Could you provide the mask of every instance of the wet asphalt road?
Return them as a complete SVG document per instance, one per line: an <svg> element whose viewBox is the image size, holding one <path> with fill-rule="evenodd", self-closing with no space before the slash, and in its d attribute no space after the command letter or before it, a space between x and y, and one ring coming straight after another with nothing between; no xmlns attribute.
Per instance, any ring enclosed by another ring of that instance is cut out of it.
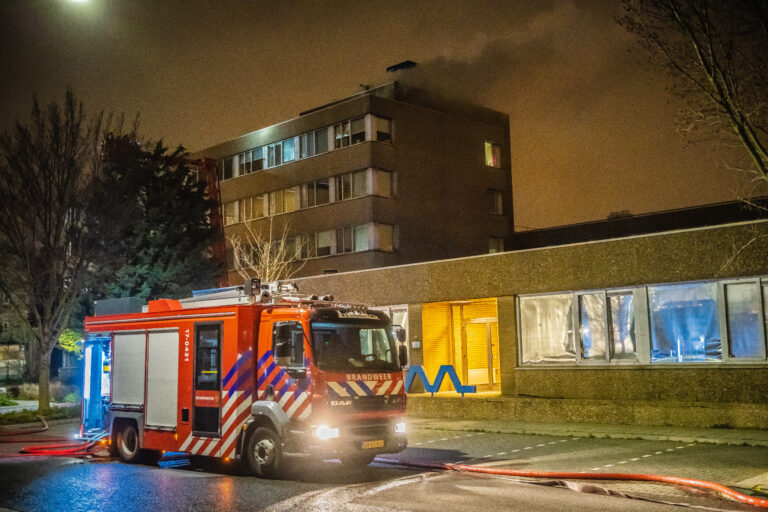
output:
<svg viewBox="0 0 768 512"><path fill-rule="evenodd" d="M619 496L607 496L570 490L561 486L578 484L547 480L534 485L517 478L427 472L377 462L359 471L344 470L338 462L311 462L300 457L290 460L286 478L277 482L240 475L232 465L213 463L209 460L195 460L192 467L174 469L124 464L117 461L87 462L64 458L11 458L0 458L0 507L25 512L56 510L156 511L217 510L347 510L356 511L389 510L554 510L681 510L663 502L689 504L724 510L756 510L750 507L684 488L629 482L584 482L592 492L611 492ZM642 441L444 431L421 429L410 433L410 447L401 454L380 456L389 460L459 462L506 468L595 472L656 473L708 479L732 485L768 476L768 448L677 443L664 441ZM57 425L48 434L73 432L74 425ZM4 444L0 450L6 453L17 451L20 446Z"/></svg>

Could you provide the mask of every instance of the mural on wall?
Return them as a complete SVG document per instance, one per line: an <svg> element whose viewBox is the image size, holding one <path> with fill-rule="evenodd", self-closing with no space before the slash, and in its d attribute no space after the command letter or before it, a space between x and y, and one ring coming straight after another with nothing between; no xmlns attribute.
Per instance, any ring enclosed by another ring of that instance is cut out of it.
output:
<svg viewBox="0 0 768 512"><path fill-rule="evenodd" d="M463 398L465 393L476 393L476 386L472 385L463 385L460 380L454 367L450 365L441 365L438 371L434 382L430 383L422 366L418 365L414 365L409 368L406 378L405 388L407 393L408 392L414 380L418 376L422 382L425 390L433 396L439 389L446 375L450 378L456 392L461 394Z"/></svg>

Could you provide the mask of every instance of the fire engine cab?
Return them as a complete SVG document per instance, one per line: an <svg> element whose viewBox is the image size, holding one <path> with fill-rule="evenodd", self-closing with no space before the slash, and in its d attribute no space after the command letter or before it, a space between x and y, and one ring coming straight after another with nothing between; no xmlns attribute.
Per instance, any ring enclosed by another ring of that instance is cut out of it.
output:
<svg viewBox="0 0 768 512"><path fill-rule="evenodd" d="M358 305L334 302L332 297L298 296L295 287L285 283L263 284L256 280L243 286L198 292L190 299L150 301L141 313L99 315L86 318L84 403L81 433L104 429L110 434L112 448L126 463L158 458L162 451L177 451L197 455L240 460L254 474L267 477L279 476L286 453L312 454L324 459L338 459L349 465L368 465L377 454L399 452L407 446L404 420L406 400L402 367L407 364L403 328L391 326L386 314Z"/></svg>

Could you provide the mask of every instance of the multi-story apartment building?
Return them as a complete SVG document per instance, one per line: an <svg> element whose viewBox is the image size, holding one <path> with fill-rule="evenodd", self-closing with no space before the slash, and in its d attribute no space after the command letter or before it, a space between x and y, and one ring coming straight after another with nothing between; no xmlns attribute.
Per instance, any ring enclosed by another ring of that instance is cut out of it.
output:
<svg viewBox="0 0 768 512"><path fill-rule="evenodd" d="M273 222L273 237L287 225L290 246L295 247L296 259L306 260L299 275L315 275L503 251L509 237L512 214L508 115L476 106L440 103L420 91L409 91L395 83L390 83L299 114L297 118L264 128L198 152L195 156L216 159L218 163L225 231L228 235L244 230L247 223L264 237ZM234 268L230 249L228 266Z"/></svg>

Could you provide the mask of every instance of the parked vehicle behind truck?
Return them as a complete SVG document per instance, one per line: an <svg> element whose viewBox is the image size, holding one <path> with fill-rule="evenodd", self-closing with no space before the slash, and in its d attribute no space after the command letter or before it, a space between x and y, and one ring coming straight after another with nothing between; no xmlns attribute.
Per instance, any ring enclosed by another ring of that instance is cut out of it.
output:
<svg viewBox="0 0 768 512"><path fill-rule="evenodd" d="M301 453L358 466L369 464L377 454L399 452L407 446L405 423L406 398L402 368L406 363L403 329L392 328L386 314L358 305L334 302L331 297L301 297L281 284L263 285L257 281L247 286L203 292L189 299L150 301L144 312L87 317L85 324L87 334L82 432L101 428L109 432L114 450L126 463L155 458L164 450L240 461L257 476L274 477L280 474L286 454Z"/></svg>

